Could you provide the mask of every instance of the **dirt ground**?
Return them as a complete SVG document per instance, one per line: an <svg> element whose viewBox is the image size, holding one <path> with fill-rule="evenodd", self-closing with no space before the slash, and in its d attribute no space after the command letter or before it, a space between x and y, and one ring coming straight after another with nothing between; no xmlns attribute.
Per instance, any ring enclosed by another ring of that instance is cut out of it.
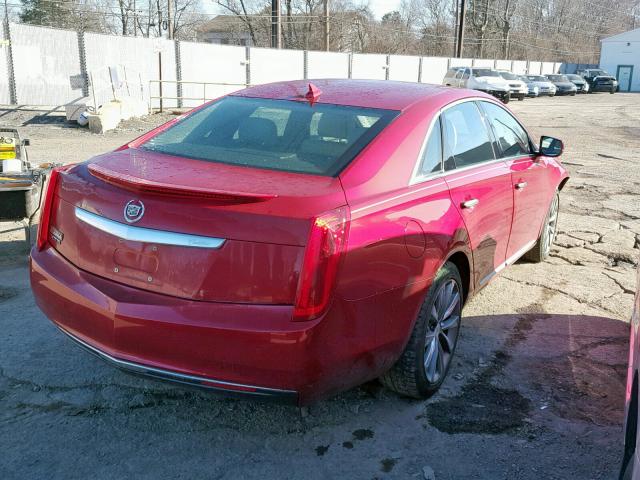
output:
<svg viewBox="0 0 640 480"><path fill-rule="evenodd" d="M541 265L519 262L508 269L467 305L456 361L442 390L428 401L404 400L373 382L302 410L292 407L228 399L126 375L94 359L62 336L36 308L29 288L26 257L19 232L0 235L0 478L119 479L123 478L312 479L342 478L367 479L615 479L621 458L623 410L628 326L640 240L640 94L596 94L573 97L529 100L509 104L537 136L543 133L563 138L567 149L562 159L572 176L561 197L560 233L551 259ZM168 117L155 116L129 122L117 131L98 136L66 125L57 114L26 107L16 110L0 110L0 125L23 125L23 135L32 138L31 161L79 161L122 144Z"/></svg>

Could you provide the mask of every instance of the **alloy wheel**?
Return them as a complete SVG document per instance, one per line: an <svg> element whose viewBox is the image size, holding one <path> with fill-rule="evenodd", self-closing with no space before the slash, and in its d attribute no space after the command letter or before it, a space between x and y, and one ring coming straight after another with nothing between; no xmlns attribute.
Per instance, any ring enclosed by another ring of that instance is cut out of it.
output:
<svg viewBox="0 0 640 480"><path fill-rule="evenodd" d="M460 323L462 304L459 285L454 279L450 279L440 286L430 311L428 320L424 355L423 360L426 379L432 384L436 384L442 380L448 368L456 345Z"/></svg>
<svg viewBox="0 0 640 480"><path fill-rule="evenodd" d="M558 212L559 202L558 197L559 196L555 195L550 208L547 222L545 235L544 240L544 252L545 256L549 254L550 250L555 238L557 231L557 226Z"/></svg>

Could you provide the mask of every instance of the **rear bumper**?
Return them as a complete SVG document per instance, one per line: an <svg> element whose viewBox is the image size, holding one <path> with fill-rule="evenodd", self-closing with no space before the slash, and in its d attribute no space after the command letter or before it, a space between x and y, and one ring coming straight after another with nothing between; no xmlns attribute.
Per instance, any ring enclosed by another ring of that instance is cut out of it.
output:
<svg viewBox="0 0 640 480"><path fill-rule="evenodd" d="M83 347L118 368L134 373L236 395L246 395L303 404L367 380L373 374L371 366L358 361L364 353L344 331L344 310L338 301L322 319L306 322L292 322L292 306L231 304L186 300L132 288L79 270L51 247L40 251L32 250L30 274L32 289L38 306L52 322Z"/></svg>
<svg viewBox="0 0 640 480"><path fill-rule="evenodd" d="M152 367L123 360L116 358L78 338L61 327L58 327L62 332L83 349L115 367L128 373L144 376L185 385L233 395L259 397L266 399L272 399L284 403L297 403L297 392L288 390L281 390L221 381L199 376L189 375L167 370Z"/></svg>

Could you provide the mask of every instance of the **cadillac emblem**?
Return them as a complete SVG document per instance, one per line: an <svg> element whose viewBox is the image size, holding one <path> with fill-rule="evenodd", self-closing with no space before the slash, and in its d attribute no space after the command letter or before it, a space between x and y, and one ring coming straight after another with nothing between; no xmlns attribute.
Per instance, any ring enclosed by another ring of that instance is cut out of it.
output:
<svg viewBox="0 0 640 480"><path fill-rule="evenodd" d="M126 203L124 210L124 216L125 220L129 223L134 223L138 221L143 217L145 209L143 202L138 200L131 200Z"/></svg>

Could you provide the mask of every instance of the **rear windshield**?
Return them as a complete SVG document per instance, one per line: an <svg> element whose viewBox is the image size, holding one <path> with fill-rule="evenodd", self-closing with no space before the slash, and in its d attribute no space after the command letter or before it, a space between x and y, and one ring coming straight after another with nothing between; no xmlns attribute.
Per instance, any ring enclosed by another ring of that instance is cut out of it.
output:
<svg viewBox="0 0 640 480"><path fill-rule="evenodd" d="M312 105L305 101L263 99L228 96L187 116L175 125L144 143L142 149L173 155L220 163L293 172L332 176L337 175L399 113L395 111L316 103Z"/></svg>
<svg viewBox="0 0 640 480"><path fill-rule="evenodd" d="M569 81L567 77L564 75L547 75L548 78L553 81L560 82L567 82Z"/></svg>

